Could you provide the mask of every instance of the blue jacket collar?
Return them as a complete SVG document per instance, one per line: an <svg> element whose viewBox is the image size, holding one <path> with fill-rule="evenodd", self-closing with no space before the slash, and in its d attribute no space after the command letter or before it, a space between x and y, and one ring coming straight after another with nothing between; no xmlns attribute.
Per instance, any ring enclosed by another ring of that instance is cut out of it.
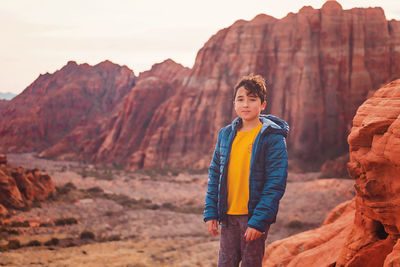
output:
<svg viewBox="0 0 400 267"><path fill-rule="evenodd" d="M275 116L267 114L260 114L259 118L262 123L261 134L268 130L282 135L286 138L289 132L289 126L286 121L283 120ZM242 119L239 117L237 117L233 120L232 125L232 130L237 131L237 130L242 123Z"/></svg>

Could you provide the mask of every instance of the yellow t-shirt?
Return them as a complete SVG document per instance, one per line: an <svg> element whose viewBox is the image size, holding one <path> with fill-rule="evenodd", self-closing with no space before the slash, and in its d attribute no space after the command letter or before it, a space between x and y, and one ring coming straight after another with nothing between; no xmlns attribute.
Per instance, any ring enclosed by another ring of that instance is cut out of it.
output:
<svg viewBox="0 0 400 267"><path fill-rule="evenodd" d="M227 214L234 215L243 215L248 214L249 188L249 178L251 154L254 141L262 126L261 122L258 126L249 131L242 132L238 131L236 136L232 144L228 168L227 188L228 190L228 207Z"/></svg>

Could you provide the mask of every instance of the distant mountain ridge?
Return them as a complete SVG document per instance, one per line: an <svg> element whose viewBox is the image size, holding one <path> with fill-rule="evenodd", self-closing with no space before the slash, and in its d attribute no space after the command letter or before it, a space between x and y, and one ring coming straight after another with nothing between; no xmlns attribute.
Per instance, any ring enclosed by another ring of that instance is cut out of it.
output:
<svg viewBox="0 0 400 267"><path fill-rule="evenodd" d="M93 66L86 64L78 64L71 60L66 66L52 74L41 75L20 94L0 108L0 151L5 153L12 152L41 151L55 144L67 134L80 125L90 124L95 119L111 113L135 83L134 72L125 66L119 66L109 61L105 61Z"/></svg>
<svg viewBox="0 0 400 267"><path fill-rule="evenodd" d="M10 100L17 95L18 94L16 94L9 92L4 92L6 93L0 92L0 101L1 99Z"/></svg>

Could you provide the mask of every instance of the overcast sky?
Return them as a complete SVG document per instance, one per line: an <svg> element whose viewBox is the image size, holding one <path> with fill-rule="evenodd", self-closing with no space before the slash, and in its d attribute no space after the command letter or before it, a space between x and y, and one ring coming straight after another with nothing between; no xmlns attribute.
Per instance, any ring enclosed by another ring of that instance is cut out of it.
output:
<svg viewBox="0 0 400 267"><path fill-rule="evenodd" d="M308 5L320 9L325 1L314 0L310 1L290 0L269 1L265 0L193 0L161 0L157 1L145 0L114 0L110 1L94 0L0 0L0 27L1 31L0 54L0 92L20 93L41 74L58 70L70 60L93 65L107 59L115 63L129 66L137 75L142 71L150 69L151 65L169 58L188 67L192 67L198 51L211 36L221 29L229 26L239 19L250 20L262 12L280 19L290 12L297 12L303 6ZM338 0L343 8L378 6L384 8L387 19L400 20L400 5L397 0Z"/></svg>

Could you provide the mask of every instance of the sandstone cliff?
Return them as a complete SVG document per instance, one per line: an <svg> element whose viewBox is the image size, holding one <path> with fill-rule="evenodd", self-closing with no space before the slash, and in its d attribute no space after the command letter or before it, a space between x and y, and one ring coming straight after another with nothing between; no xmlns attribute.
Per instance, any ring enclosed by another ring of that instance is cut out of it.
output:
<svg viewBox="0 0 400 267"><path fill-rule="evenodd" d="M109 114L134 85L134 74L130 69L105 61L94 66L86 64L78 65L71 60L67 65L53 74L46 74L42 75L19 95L8 102L5 108L0 109L0 151L4 153L11 152L40 151L54 144L76 127L90 123L96 118Z"/></svg>
<svg viewBox="0 0 400 267"><path fill-rule="evenodd" d="M145 137L147 145L141 147L134 155L129 168L169 165L196 167L204 167L208 165L211 151L216 140L217 131L232 120L234 113L232 106L232 88L239 77L251 72L263 74L267 79L269 88L269 96L267 112L279 116L288 121L291 127L288 143L291 157L310 159L329 157L348 151L346 140L351 126L351 121L357 108L374 89L400 75L400 70L397 63L400 59L399 33L400 25L397 21L387 22L382 9L378 8L343 10L336 1L328 1L320 10L309 7L302 8L298 14L291 14L280 20L262 14L249 21L239 21L215 34L199 51L189 77L185 79L176 94L159 106L155 112L154 130Z"/></svg>
<svg viewBox="0 0 400 267"><path fill-rule="evenodd" d="M349 132L351 121L357 108L376 87L400 75L397 61L399 60L400 24L395 21L387 22L381 8L343 10L336 1L328 1L320 10L309 7L302 8L298 14L291 14L280 20L261 14L250 21L241 20L215 34L198 53L195 63L188 77L184 78L174 94L156 109L148 131L140 145L133 149L127 168L173 166L206 167L209 162L210 153L216 140L217 131L232 120L234 116L231 100L233 87L238 78L250 72L259 73L267 77L269 89L269 105L266 112L280 116L290 123L292 130L288 140L288 146L292 156L307 159L325 158L347 151L346 138Z"/></svg>
<svg viewBox="0 0 400 267"><path fill-rule="evenodd" d="M400 79L385 85L360 106L353 120L353 127L348 138L350 149L350 160L348 167L351 176L355 181L356 197L351 201L340 205L329 214L323 225L319 228L290 237L273 243L266 248L266 255L263 266L275 266L281 263L288 266L398 266L400 262L400 210L399 206L400 184Z"/></svg>
<svg viewBox="0 0 400 267"><path fill-rule="evenodd" d="M113 114L99 118L85 126L78 127L55 145L41 152L39 156L48 157L55 157L65 159L82 159L89 160L93 162L111 163L117 165L126 165L129 161L138 158L139 164L139 168L142 155L138 152L136 157L132 155L142 147L146 148L148 144L148 137L153 137L153 131L166 123L160 120L155 116L157 109L171 98L176 92L175 88L180 85L182 80L190 70L170 60L154 65L151 70L141 73L137 79L137 83L114 110ZM171 141L165 136L156 137L166 143ZM167 156L168 152L163 152Z"/></svg>

